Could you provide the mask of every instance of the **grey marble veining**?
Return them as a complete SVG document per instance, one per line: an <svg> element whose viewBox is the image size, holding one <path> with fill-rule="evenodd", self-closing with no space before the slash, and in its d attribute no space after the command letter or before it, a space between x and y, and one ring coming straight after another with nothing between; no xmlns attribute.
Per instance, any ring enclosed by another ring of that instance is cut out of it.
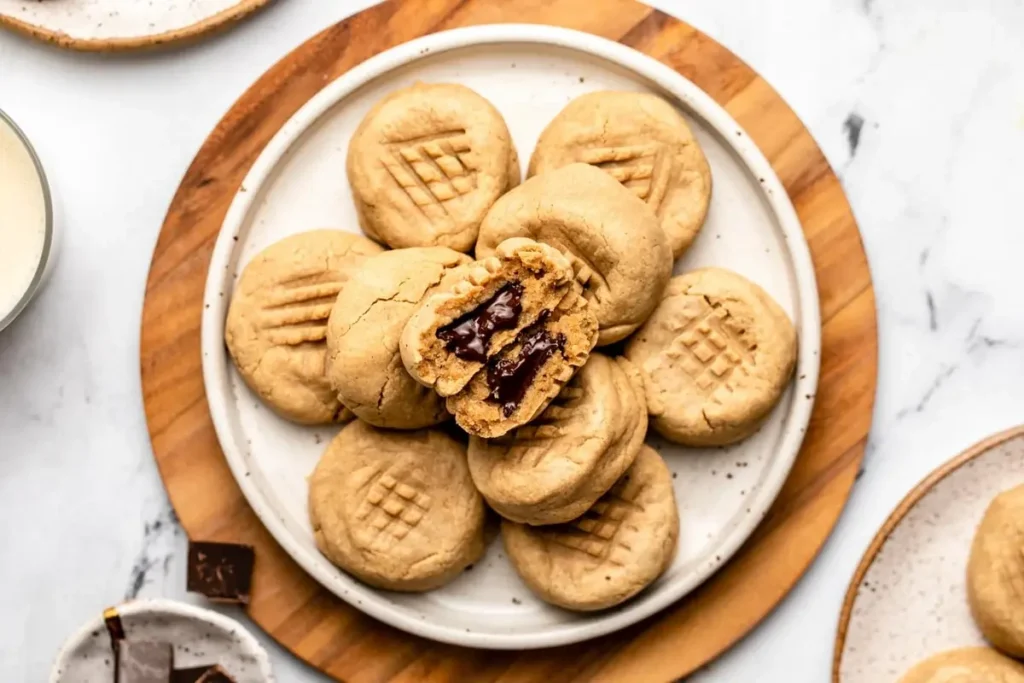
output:
<svg viewBox="0 0 1024 683"><path fill-rule="evenodd" d="M789 2L664 0L655 4L699 27L743 57L783 95L813 133L841 178L859 222L876 284L881 347L878 400L868 456L847 510L817 562L784 603L750 637L692 679L699 681L822 681L828 676L834 630L846 584L870 538L898 500L931 469L987 434L1024 421L1024 266L1024 14L1021 0L793 0ZM368 3L282 0L236 30L185 50L111 58L61 52L5 33L0 34L0 105L28 131L46 165L65 227L65 242L53 279L26 315L0 337L0 586L0 681L42 681L62 640L97 610L133 595L183 597L184 542L153 465L141 404L138 371L138 326L148 262L164 212L182 174L207 133L237 95L280 56L317 30ZM271 644L281 681L316 681L322 678Z"/></svg>

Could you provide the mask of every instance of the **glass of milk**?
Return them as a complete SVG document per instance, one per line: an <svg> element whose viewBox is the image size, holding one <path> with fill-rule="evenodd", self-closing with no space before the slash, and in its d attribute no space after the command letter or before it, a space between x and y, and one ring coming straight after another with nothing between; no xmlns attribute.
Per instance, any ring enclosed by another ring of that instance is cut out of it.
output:
<svg viewBox="0 0 1024 683"><path fill-rule="evenodd" d="M0 330L4 329L21 313L44 282L52 263L52 256L55 251L53 215L50 193L44 172L37 156L23 133L5 113L0 110Z"/></svg>

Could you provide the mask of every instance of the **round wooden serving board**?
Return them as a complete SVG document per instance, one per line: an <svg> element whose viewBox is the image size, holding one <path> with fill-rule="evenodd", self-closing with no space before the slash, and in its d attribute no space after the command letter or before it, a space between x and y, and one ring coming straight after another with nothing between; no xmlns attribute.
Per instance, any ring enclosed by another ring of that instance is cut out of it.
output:
<svg viewBox="0 0 1024 683"><path fill-rule="evenodd" d="M393 0L360 13L318 34L275 65L244 94L212 132L187 172L171 204L153 256L142 321L141 368L145 407L156 461L178 515L190 538L248 543L257 547L257 563L249 615L285 647L327 674L350 683L473 681L667 681L695 671L745 635L782 600L814 559L842 511L859 468L869 429L876 383L877 345L873 288L856 224L839 182L809 133L780 97L756 73L722 46L684 23L631 0ZM375 54L413 38L456 27L495 22L542 23L585 31L626 44L671 66L719 101L760 146L783 182L802 221L815 263L823 325L821 376L813 417L799 458L771 512L736 557L698 590L663 613L621 632L573 646L521 653L472 650L416 638L374 621L332 595L301 570L275 542L241 496L221 452L208 411L201 372L200 321L204 285L213 245L230 202L258 154L293 113L331 80Z"/></svg>

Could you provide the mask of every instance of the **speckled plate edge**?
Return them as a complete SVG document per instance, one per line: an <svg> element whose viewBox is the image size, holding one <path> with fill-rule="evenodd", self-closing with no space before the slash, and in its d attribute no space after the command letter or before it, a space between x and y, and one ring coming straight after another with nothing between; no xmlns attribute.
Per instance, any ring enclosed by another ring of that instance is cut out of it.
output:
<svg viewBox="0 0 1024 683"><path fill-rule="evenodd" d="M267 683L273 683L275 679L273 674L269 655L256 638L239 622L211 610L174 600L157 598L133 600L116 606L118 613L123 616L156 615L174 615L194 620L211 626L222 631L237 635L239 639L247 643L249 653L257 662L260 672ZM103 614L99 613L69 637L56 656L51 671L49 683L60 683L60 672L66 665L66 660L79 644L87 640L94 631L105 628Z"/></svg>
<svg viewBox="0 0 1024 683"><path fill-rule="evenodd" d="M907 514L937 485L969 462L983 455L1006 442L1024 435L1024 424L988 437L977 443L934 470L910 491L900 502L883 524L869 545L852 577L845 595L839 619L833 654L832 677L833 683L840 683L840 670L844 648L854 606L860 587L880 551Z"/></svg>
<svg viewBox="0 0 1024 683"><path fill-rule="evenodd" d="M268 4L272 0L241 0L234 5L187 26L154 34L93 39L77 38L65 32L52 30L43 26L22 21L6 14L0 14L0 26L42 41L64 48L81 51L94 52L113 52L153 48L160 46L187 41L224 29L250 15Z"/></svg>
<svg viewBox="0 0 1024 683"><path fill-rule="evenodd" d="M781 181L757 145L725 109L688 79L659 61L619 43L575 30L527 24L478 25L432 34L396 46L359 64L322 89L291 117L266 146L246 176L227 213L212 256L204 297L201 343L204 381L212 420L231 472L251 507L276 540L303 569L333 593L357 609L396 628L437 641L470 647L511 650L550 647L583 641L625 628L668 607L705 581L738 551L776 499L799 453L813 407L820 369L821 325L817 284L812 259L798 216ZM323 560L297 543L252 479L246 475L246 460L233 446L227 402L213 398L231 394L226 382L223 331L227 300L221 295L236 235L265 183L294 142L330 108L366 82L430 54L466 47L502 43L549 45L587 53L627 69L668 92L703 119L741 159L755 178L760 178L763 197L774 214L787 243L800 305L796 322L801 348L794 379L796 395L813 398L794 402L775 457L777 464L751 502L751 511L720 546L719 561L713 568L694 572L675 583L655 600L627 606L602 619L578 623L551 633L490 635L411 618L379 597L376 591L341 573L346 589L338 590L338 571L325 576Z"/></svg>

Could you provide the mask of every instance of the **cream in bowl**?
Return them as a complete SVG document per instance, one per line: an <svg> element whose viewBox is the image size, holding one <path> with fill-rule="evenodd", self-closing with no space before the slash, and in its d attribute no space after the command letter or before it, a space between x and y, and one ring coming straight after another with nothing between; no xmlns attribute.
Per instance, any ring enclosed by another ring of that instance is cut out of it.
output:
<svg viewBox="0 0 1024 683"><path fill-rule="evenodd" d="M27 305L44 280L50 264L53 244L53 224L51 199L42 166L23 133L4 113L0 110L0 330L8 326Z"/></svg>

